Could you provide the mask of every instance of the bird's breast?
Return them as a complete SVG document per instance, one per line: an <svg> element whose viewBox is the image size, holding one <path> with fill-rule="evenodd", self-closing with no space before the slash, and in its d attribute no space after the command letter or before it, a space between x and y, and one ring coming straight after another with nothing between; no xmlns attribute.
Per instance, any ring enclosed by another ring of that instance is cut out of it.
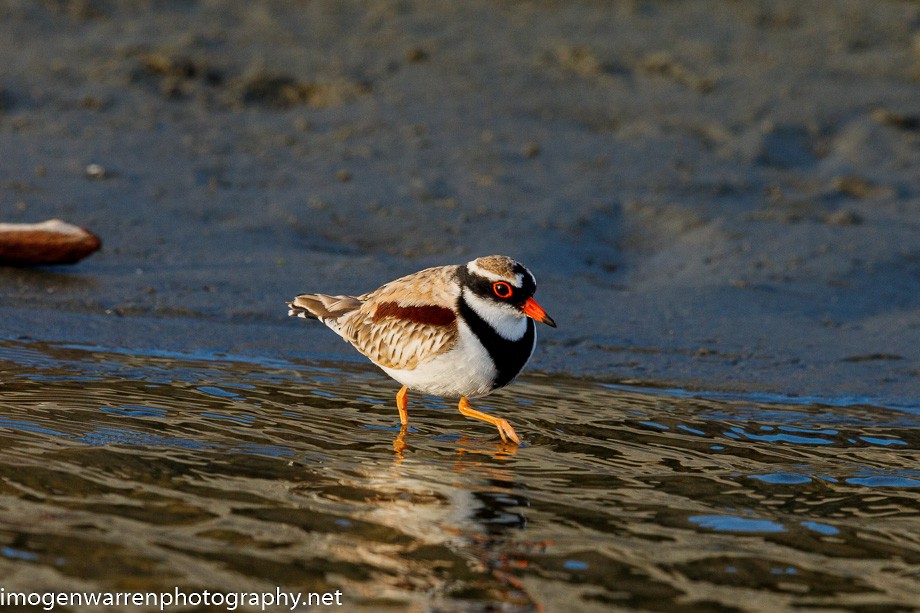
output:
<svg viewBox="0 0 920 613"><path fill-rule="evenodd" d="M499 331L463 298L459 299L460 324L467 327L474 337L476 342L481 345L488 355L495 371L492 390L506 386L521 372L533 353L536 341L535 321L527 317L516 318L523 329L519 337L510 339L506 337L507 330Z"/></svg>

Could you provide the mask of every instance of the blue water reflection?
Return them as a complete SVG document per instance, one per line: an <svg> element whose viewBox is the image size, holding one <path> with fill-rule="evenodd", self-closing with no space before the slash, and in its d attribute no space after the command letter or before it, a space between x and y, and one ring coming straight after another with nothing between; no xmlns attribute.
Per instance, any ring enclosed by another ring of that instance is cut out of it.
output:
<svg viewBox="0 0 920 613"><path fill-rule="evenodd" d="M750 518L727 515L701 515L688 517L689 521L702 527L721 532L739 532L766 533L785 532L784 525L771 520Z"/></svg>

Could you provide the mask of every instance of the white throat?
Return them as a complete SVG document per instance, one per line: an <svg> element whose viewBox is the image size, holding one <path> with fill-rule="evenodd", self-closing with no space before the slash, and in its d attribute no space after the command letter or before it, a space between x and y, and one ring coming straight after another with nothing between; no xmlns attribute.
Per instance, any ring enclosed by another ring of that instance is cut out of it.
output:
<svg viewBox="0 0 920 613"><path fill-rule="evenodd" d="M497 303L480 297L465 288L462 293L462 298L470 308L486 322L500 336L506 340L511 341L520 340L526 334L527 328L526 316L512 306Z"/></svg>

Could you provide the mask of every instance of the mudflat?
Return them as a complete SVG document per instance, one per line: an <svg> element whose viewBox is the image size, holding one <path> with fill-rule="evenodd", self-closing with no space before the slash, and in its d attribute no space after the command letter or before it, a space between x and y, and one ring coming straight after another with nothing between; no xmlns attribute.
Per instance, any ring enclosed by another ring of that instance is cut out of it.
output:
<svg viewBox="0 0 920 613"><path fill-rule="evenodd" d="M0 16L0 222L21 223L60 218L91 229L103 239L103 250L75 267L0 270L0 334L116 347L344 358L350 350L326 330L286 319L284 301L300 291L361 292L420 268L500 252L522 260L538 275L540 301L560 325L543 335L530 370L707 390L757 391L904 406L916 404L920 393L920 11L916 2L566 2L163 2L2 2Z"/></svg>

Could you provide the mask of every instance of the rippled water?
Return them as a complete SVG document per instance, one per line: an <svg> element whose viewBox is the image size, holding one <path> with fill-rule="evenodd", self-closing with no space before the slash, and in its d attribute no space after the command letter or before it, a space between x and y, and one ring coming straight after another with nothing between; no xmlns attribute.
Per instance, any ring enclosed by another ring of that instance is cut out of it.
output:
<svg viewBox="0 0 920 613"><path fill-rule="evenodd" d="M215 356L157 355L6 339L0 346L0 583L10 590L253 590L342 591L347 610L571 611L652 610L913 609L920 601L920 409L792 404L753 398L710 398L534 375L475 405L507 417L527 444L517 449L502 444L492 427L460 416L453 405L434 398L410 397L411 431L400 440L393 382L373 370L350 364L298 364Z"/></svg>

